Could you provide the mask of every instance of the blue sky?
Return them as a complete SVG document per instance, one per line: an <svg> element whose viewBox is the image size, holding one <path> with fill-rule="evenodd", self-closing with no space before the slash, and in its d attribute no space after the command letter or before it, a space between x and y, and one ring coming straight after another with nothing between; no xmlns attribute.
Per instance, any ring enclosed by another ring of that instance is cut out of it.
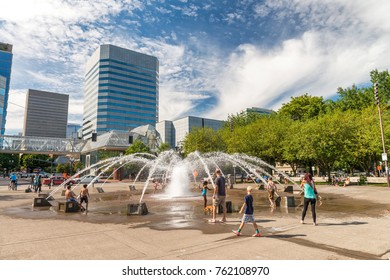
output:
<svg viewBox="0 0 390 280"><path fill-rule="evenodd" d="M334 96L337 88L363 84L369 82L369 72L374 69L385 70L389 68L390 60L390 0L368 1L364 0L324 1L306 0L207 0L203 1L181 0L14 0L2 2L0 12L0 42L13 44L14 57L11 81L10 102L8 106L6 134L15 134L23 128L25 97L28 88L70 94L69 122L82 123L84 71L87 59L100 44L111 44L156 56L160 63L160 120L172 120L189 115L222 119L243 109L254 106L277 110L282 104L290 101L291 97L306 93L327 98Z"/></svg>

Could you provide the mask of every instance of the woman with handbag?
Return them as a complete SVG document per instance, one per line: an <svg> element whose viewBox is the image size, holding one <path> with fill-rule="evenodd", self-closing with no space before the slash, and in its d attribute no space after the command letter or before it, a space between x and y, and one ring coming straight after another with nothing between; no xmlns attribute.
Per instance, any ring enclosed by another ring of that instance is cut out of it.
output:
<svg viewBox="0 0 390 280"><path fill-rule="evenodd" d="M312 176L310 173L306 173L304 179L304 199L302 215L301 222L303 224L309 204L311 205L311 209L313 221L313 225L317 227L316 218L316 207L317 193Z"/></svg>

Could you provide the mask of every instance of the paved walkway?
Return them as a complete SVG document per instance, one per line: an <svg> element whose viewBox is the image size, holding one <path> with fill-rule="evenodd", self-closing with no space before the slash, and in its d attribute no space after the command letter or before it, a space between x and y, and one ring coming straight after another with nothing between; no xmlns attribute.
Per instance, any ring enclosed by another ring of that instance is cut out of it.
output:
<svg viewBox="0 0 390 280"><path fill-rule="evenodd" d="M282 214L283 209L273 213L263 210L255 214L263 236L259 238L251 237L253 229L251 224L244 227L243 236L236 237L230 231L239 226L239 214L229 214L227 223L210 224L202 217L200 223L204 224L199 230L195 228L186 228L186 220L199 219L193 216L179 217L174 228L154 228L150 222L153 214L135 218L122 217L126 222L114 223L106 222L102 223L90 222L89 216L77 213L60 219L49 217L45 214L48 210L40 212L31 219L12 214L14 209L30 207L34 194L24 193L25 186L16 192L8 190L4 183L0 181L0 260L78 260L85 259L98 260L102 259L151 260L159 259L180 260L218 259L309 260L358 259L373 260L390 258L390 189L385 187L355 186L340 188L329 186L319 186L319 190L330 210L322 212L320 207L318 213L318 226L311 225L311 212L307 216L308 224L300 225L299 220L300 211L289 215ZM111 183L110 187L106 187L105 191L113 194L119 190L129 190L127 185ZM343 197L342 203L334 206L336 210L331 209L334 197ZM253 253L249 254L241 248L250 248ZM343 202L349 210L343 212ZM112 213L113 218L119 214ZM246 185L237 186L243 189Z"/></svg>

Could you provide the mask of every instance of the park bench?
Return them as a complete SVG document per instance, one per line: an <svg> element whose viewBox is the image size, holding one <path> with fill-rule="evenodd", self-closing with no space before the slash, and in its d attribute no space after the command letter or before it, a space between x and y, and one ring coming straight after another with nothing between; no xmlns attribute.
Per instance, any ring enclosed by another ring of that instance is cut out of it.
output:
<svg viewBox="0 0 390 280"><path fill-rule="evenodd" d="M350 177L350 184L348 185L360 185L360 177Z"/></svg>
<svg viewBox="0 0 390 280"><path fill-rule="evenodd" d="M367 183L372 184L377 184L381 183L386 184L387 182L387 178L385 177L367 177Z"/></svg>

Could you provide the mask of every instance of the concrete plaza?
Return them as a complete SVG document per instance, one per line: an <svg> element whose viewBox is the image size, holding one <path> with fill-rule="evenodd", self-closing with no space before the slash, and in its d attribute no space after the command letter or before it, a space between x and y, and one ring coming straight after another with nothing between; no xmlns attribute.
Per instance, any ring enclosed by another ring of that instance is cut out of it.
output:
<svg viewBox="0 0 390 280"><path fill-rule="evenodd" d="M311 222L311 213L309 209L304 224L300 224L301 208L278 208L272 213L269 209L265 191L258 190L254 191L260 202L256 208L255 217L262 234L260 238L251 237L254 229L250 223L243 229L243 235L238 237L232 234L232 229L237 229L241 215L236 212L245 193L246 184L238 184L228 195L234 202L233 213L228 214L226 223L209 224L207 215L202 212L203 202L200 192L185 201L158 200L151 190L144 196L150 213L144 216L129 216L121 214L115 208L109 213L110 197L121 197L114 202L124 208L129 201L136 202L140 195L125 196L129 191L127 182L111 182L104 187L105 196L99 196L95 189L91 189L90 210L88 214L76 213L59 213L52 209L39 210L32 208L31 204L36 194L23 192L27 185L20 186L18 191L10 191L7 187L7 182L2 179L0 183L0 260L7 260L146 260L156 260L160 259L175 260L225 259L278 260L386 260L390 258L390 189L386 187L364 186L351 186L344 188L325 185L319 185L318 189L323 198L322 205L317 208L318 226L313 226ZM104 211L93 206L99 203L106 205ZM250 254L242 248L251 248ZM48 192L47 186L42 191ZM62 198L57 194L56 200Z"/></svg>

